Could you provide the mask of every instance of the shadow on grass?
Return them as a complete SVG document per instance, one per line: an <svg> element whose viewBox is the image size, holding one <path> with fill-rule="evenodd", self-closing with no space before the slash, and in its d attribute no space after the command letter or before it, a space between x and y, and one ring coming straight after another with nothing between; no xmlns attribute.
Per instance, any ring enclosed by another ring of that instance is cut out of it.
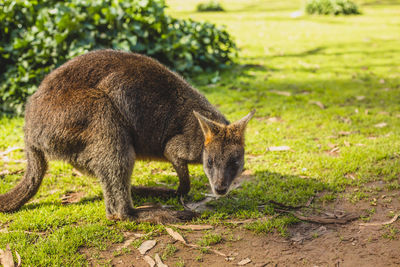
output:
<svg viewBox="0 0 400 267"><path fill-rule="evenodd" d="M316 195L317 192L333 190L327 183L322 182L315 178L305 178L293 175L285 175L266 170L262 171L257 171L254 175L254 179L243 184L242 188L233 191L227 196L209 203L213 209L213 213L220 213L238 216L260 212L273 213L273 205L268 203L272 200L287 205L293 206L304 205L311 197Z"/></svg>

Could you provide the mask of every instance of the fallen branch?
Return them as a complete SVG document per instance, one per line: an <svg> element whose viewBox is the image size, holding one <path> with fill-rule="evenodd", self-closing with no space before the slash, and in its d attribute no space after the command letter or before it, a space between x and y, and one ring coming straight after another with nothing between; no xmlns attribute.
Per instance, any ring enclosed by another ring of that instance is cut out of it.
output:
<svg viewBox="0 0 400 267"><path fill-rule="evenodd" d="M323 224L345 224L349 222L359 218L359 214L352 214L352 213L341 216L340 218L331 216L324 216L324 217L312 215L310 216L305 216L301 214L298 212L294 212L286 210L276 209L278 211L290 214L301 220L306 221Z"/></svg>
<svg viewBox="0 0 400 267"><path fill-rule="evenodd" d="M305 205L304 205L295 206L287 205L277 202L273 200L269 200L268 203L280 207L281 209L290 210L295 210L310 206L315 197L316 196L312 196L312 198L311 196Z"/></svg>
<svg viewBox="0 0 400 267"><path fill-rule="evenodd" d="M398 218L400 215L400 213L397 213L391 220L383 222L369 223L361 223L358 225L363 226L378 226L391 224L395 222Z"/></svg>

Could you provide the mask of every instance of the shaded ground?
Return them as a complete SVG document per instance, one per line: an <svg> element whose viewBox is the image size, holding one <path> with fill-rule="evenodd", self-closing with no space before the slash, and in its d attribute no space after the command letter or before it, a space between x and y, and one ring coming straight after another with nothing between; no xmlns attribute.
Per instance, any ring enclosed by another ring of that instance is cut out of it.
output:
<svg viewBox="0 0 400 267"><path fill-rule="evenodd" d="M211 251L205 252L198 249L190 248L175 240L165 233L152 237L158 244L146 254L154 257L155 252L160 255L171 253L171 245L177 249L164 258L164 262L169 266L237 266L239 262L247 258L252 261L245 266L400 266L400 242L399 235L400 219L387 225L371 226L363 226L362 223L387 222L400 205L400 192L382 190L370 201L362 200L354 204L342 200L338 200L326 206L322 206L322 210L331 211L362 212L365 216L360 219L344 225L327 224L323 225L314 223L302 222L294 225L289 229L287 238L277 234L257 234L246 229L244 225L236 226L229 224L216 226L212 231L189 231L179 230L189 243L198 243L209 233L222 237L222 241L210 247L226 254L229 258L215 254ZM113 266L148 266L143 257L134 246L135 242L131 243L124 252L118 252L122 244L113 244L107 250L83 249L79 252L84 254L92 266L111 264ZM126 232L126 240L132 237L133 233ZM373 184L371 188L379 188L379 185Z"/></svg>

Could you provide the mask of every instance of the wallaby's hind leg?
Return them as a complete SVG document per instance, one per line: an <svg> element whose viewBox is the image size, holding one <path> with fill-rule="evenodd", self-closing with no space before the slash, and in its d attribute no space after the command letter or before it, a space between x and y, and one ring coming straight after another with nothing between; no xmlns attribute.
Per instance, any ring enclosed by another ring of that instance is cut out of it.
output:
<svg viewBox="0 0 400 267"><path fill-rule="evenodd" d="M135 219L135 209L134 211L131 195L131 176L135 158L133 147L123 148L119 145L118 148L114 147L105 151L99 151L99 156L96 160L97 163L93 169L94 174L99 178L102 186L106 209L106 214L109 219Z"/></svg>

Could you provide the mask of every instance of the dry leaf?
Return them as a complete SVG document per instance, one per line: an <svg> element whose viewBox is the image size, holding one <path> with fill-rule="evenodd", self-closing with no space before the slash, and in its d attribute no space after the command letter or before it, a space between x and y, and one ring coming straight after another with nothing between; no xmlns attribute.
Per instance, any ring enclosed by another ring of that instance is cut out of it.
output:
<svg viewBox="0 0 400 267"><path fill-rule="evenodd" d="M144 254L155 246L157 242L156 240L147 240L145 241L144 241L138 249L141 254L144 255Z"/></svg>
<svg viewBox="0 0 400 267"><path fill-rule="evenodd" d="M290 96L293 95L289 92L285 91L271 90L269 91L272 93L273 93L284 96Z"/></svg>
<svg viewBox="0 0 400 267"><path fill-rule="evenodd" d="M185 239L184 239L182 235L179 234L179 233L168 227L165 227L166 230L168 234L176 240L181 242L185 244L187 243Z"/></svg>
<svg viewBox="0 0 400 267"><path fill-rule="evenodd" d="M379 82L380 84L384 84L385 82L385 80L384 79L380 79Z"/></svg>
<svg viewBox="0 0 400 267"><path fill-rule="evenodd" d="M334 147L331 151L330 149L330 153L332 153L339 152L340 148L338 147Z"/></svg>
<svg viewBox="0 0 400 267"><path fill-rule="evenodd" d="M185 209L192 211L200 212L210 209L207 207L207 203L213 200L215 200L215 196L207 196L206 198L198 202L193 202L185 203L183 202L183 198L181 198L181 202Z"/></svg>
<svg viewBox="0 0 400 267"><path fill-rule="evenodd" d="M267 151L286 151L290 150L290 147L288 146L271 146L273 147L269 147L268 146Z"/></svg>
<svg viewBox="0 0 400 267"><path fill-rule="evenodd" d="M344 143L346 147L350 147L351 146L350 142L346 141L344 141Z"/></svg>
<svg viewBox="0 0 400 267"><path fill-rule="evenodd" d="M213 226L209 225L182 225L172 224L171 226L175 227L179 229L186 230L200 231L204 230L208 230L213 229Z"/></svg>
<svg viewBox="0 0 400 267"><path fill-rule="evenodd" d="M295 11L291 13L290 16L292 18L296 18L300 17L304 15L304 12L302 11Z"/></svg>
<svg viewBox="0 0 400 267"><path fill-rule="evenodd" d="M148 263L150 267L155 267L156 263L150 256L146 255L145 257L144 255L144 260Z"/></svg>
<svg viewBox="0 0 400 267"><path fill-rule="evenodd" d="M115 249L118 250L116 251L121 250L127 248L133 241L137 239L135 236L131 236L131 237L125 240L125 242Z"/></svg>
<svg viewBox="0 0 400 267"><path fill-rule="evenodd" d="M365 99L365 96L356 96L356 98L359 102L360 101Z"/></svg>
<svg viewBox="0 0 400 267"><path fill-rule="evenodd" d="M325 109L325 106L322 102L318 101L311 101L308 103L316 105L322 109Z"/></svg>
<svg viewBox="0 0 400 267"><path fill-rule="evenodd" d="M382 128L387 126L387 123L386 122L382 122L382 123L375 124L374 127L378 128Z"/></svg>
<svg viewBox="0 0 400 267"><path fill-rule="evenodd" d="M247 258L243 259L242 261L238 262L238 265L241 266L245 265L251 262L251 259Z"/></svg>
<svg viewBox="0 0 400 267"><path fill-rule="evenodd" d="M168 265L164 264L161 259L158 253L156 253L155 256L155 260L157 264L157 267L168 267Z"/></svg>
<svg viewBox="0 0 400 267"><path fill-rule="evenodd" d="M61 203L65 205L68 204L77 203L85 196L85 192L70 192L68 193L67 193L61 197Z"/></svg>
<svg viewBox="0 0 400 267"><path fill-rule="evenodd" d="M352 134L352 132L348 131L339 131L338 134L340 136L346 136Z"/></svg>
<svg viewBox="0 0 400 267"><path fill-rule="evenodd" d="M15 265L14 266L13 256L9 246L9 244L6 245L6 249L5 251L1 249L0 250L0 263L5 267L14 267Z"/></svg>

